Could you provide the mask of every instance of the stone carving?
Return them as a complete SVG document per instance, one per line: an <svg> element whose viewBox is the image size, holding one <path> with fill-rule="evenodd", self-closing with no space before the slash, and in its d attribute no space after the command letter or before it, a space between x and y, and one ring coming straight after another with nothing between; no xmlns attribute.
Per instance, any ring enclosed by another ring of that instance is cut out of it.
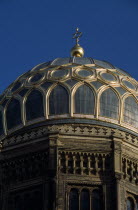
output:
<svg viewBox="0 0 138 210"><path fill-rule="evenodd" d="M131 134L115 129L104 127L98 126L82 125L78 125L72 124L70 125L55 125L42 127L38 129L38 128L27 132L22 135L18 135L11 138L7 138L2 141L2 146L5 147L16 144L24 142L34 140L32 139L37 139L45 136L48 134L55 132L63 134L69 134L87 136L92 136L115 137L119 138L136 146L138 146L138 137L135 136Z"/></svg>

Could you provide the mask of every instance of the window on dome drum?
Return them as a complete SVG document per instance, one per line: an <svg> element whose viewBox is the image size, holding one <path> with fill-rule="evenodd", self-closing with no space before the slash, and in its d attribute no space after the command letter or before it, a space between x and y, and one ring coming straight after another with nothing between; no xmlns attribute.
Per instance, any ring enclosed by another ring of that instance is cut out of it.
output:
<svg viewBox="0 0 138 210"><path fill-rule="evenodd" d="M72 188L70 191L69 196L69 210L101 210L103 209L102 202L102 198L101 191L99 189L95 189L91 190L92 189L87 189L83 188L81 191L76 188Z"/></svg>
<svg viewBox="0 0 138 210"><path fill-rule="evenodd" d="M0 113L0 134L1 136L4 132L3 125L3 118L1 110Z"/></svg>
<svg viewBox="0 0 138 210"><path fill-rule="evenodd" d="M113 90L109 89L105 90L101 95L100 100L100 115L103 116L116 119L118 118L119 106L119 100L116 94L115 94Z"/></svg>
<svg viewBox="0 0 138 210"><path fill-rule="evenodd" d="M37 90L33 90L28 96L27 98L26 105L26 118L27 120L31 120L45 116L44 115L43 99L43 96L41 92Z"/></svg>
<svg viewBox="0 0 138 210"><path fill-rule="evenodd" d="M124 122L128 123L129 124L135 126L133 127L138 127L138 104L132 96L129 97L128 96L125 100L124 105Z"/></svg>
<svg viewBox="0 0 138 210"><path fill-rule="evenodd" d="M49 98L49 111L50 115L56 115L65 114L69 113L69 95L66 89L63 87L59 85L60 86L56 86L52 91Z"/></svg>
<svg viewBox="0 0 138 210"><path fill-rule="evenodd" d="M85 85L81 85L83 86L80 86L77 90L75 94L75 111L76 115L77 113L88 114L94 114L94 107L95 101L94 94L91 88Z"/></svg>
<svg viewBox="0 0 138 210"><path fill-rule="evenodd" d="M21 124L22 123L21 116L21 108L19 100L15 99L12 99L8 105L6 112L7 128L10 129Z"/></svg>
<svg viewBox="0 0 138 210"><path fill-rule="evenodd" d="M132 198L128 197L127 200L127 210L134 210L134 202Z"/></svg>

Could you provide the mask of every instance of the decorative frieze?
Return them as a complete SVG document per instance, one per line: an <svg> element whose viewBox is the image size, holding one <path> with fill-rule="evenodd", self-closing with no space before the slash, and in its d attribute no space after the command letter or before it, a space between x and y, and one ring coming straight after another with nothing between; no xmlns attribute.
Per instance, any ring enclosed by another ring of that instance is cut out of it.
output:
<svg viewBox="0 0 138 210"><path fill-rule="evenodd" d="M31 141L35 139L41 138L48 135L48 134L55 133L67 135L75 135L88 136L105 137L109 138L114 137L122 139L122 140L132 144L135 146L138 146L138 137L133 135L129 133L124 132L117 129L114 129L106 127L98 126L86 125L68 124L64 125L54 125L42 127L38 129L34 129L23 134L12 136L14 137L4 139L2 143L2 146L5 147L17 144L19 144Z"/></svg>

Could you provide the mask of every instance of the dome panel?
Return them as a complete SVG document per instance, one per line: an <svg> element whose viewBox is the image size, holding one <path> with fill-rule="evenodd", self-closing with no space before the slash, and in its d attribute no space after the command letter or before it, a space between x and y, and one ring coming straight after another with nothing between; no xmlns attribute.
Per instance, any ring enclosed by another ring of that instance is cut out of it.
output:
<svg viewBox="0 0 138 210"><path fill-rule="evenodd" d="M72 87L79 81L72 79L65 81L70 87Z"/></svg>
<svg viewBox="0 0 138 210"><path fill-rule="evenodd" d="M59 85L55 87L52 91L49 98L49 114L51 115L55 115L68 114L69 112L69 95L66 89L62 86Z"/></svg>
<svg viewBox="0 0 138 210"><path fill-rule="evenodd" d="M94 86L97 90L102 86L104 85L98 81L94 81L90 83L93 85L94 85Z"/></svg>
<svg viewBox="0 0 138 210"><path fill-rule="evenodd" d="M105 90L101 95L100 100L100 115L106 117L112 118L114 119L118 119L119 109L119 100L117 96L112 89L108 88L110 89Z"/></svg>
<svg viewBox="0 0 138 210"><path fill-rule="evenodd" d="M85 69L82 69L77 72L79 76L83 77L85 77L83 78L88 77L93 75L93 72Z"/></svg>
<svg viewBox="0 0 138 210"><path fill-rule="evenodd" d="M28 96L26 102L26 118L27 120L31 120L45 116L44 115L44 111L43 100L43 96L41 92L37 90L32 90L32 91Z"/></svg>
<svg viewBox="0 0 138 210"><path fill-rule="evenodd" d="M7 99L5 99L2 103L3 104L1 104L4 108L9 100Z"/></svg>
<svg viewBox="0 0 138 210"><path fill-rule="evenodd" d="M101 76L103 79L111 82L111 81L115 81L116 79L116 77L109 73L102 73Z"/></svg>
<svg viewBox="0 0 138 210"><path fill-rule="evenodd" d="M27 93L28 89L25 88L23 89L19 92L18 93L21 97L25 97L23 96Z"/></svg>
<svg viewBox="0 0 138 210"><path fill-rule="evenodd" d="M113 69L114 68L113 65L109 64L108 62L97 60L94 59L94 63L104 68L109 69Z"/></svg>
<svg viewBox="0 0 138 210"><path fill-rule="evenodd" d="M124 105L124 122L128 123L128 124L132 125L137 128L138 128L138 104L135 99L131 96L129 98L128 96L125 100Z"/></svg>
<svg viewBox="0 0 138 210"><path fill-rule="evenodd" d="M16 99L12 99L8 105L7 107L6 114L7 128L10 129L15 127L16 126L20 125L22 123L21 116L21 107L20 102Z"/></svg>
<svg viewBox="0 0 138 210"><path fill-rule="evenodd" d="M52 76L52 78L56 78L57 79L62 78L66 76L67 76L68 72L68 70L66 69L61 69L53 71Z"/></svg>
<svg viewBox="0 0 138 210"><path fill-rule="evenodd" d="M29 81L32 83L34 83L40 81L42 79L43 75L39 73L35 74L35 75L31 77Z"/></svg>
<svg viewBox="0 0 138 210"><path fill-rule="evenodd" d="M45 82L40 86L46 90L54 83L51 82Z"/></svg>
<svg viewBox="0 0 138 210"><path fill-rule="evenodd" d="M94 94L91 88L85 85L80 86L76 91L75 96L75 112L76 114L80 113L85 114L94 114L94 110L95 100Z"/></svg>
<svg viewBox="0 0 138 210"><path fill-rule="evenodd" d="M116 88L118 92L122 95L127 91L125 90L121 87L115 87L115 90Z"/></svg>
<svg viewBox="0 0 138 210"><path fill-rule="evenodd" d="M135 89L135 86L130 82L126 80L123 80L123 84L128 88L131 89Z"/></svg>
<svg viewBox="0 0 138 210"><path fill-rule="evenodd" d="M11 91L14 92L15 91L21 87L21 83L20 82L16 82L16 84L12 87Z"/></svg>

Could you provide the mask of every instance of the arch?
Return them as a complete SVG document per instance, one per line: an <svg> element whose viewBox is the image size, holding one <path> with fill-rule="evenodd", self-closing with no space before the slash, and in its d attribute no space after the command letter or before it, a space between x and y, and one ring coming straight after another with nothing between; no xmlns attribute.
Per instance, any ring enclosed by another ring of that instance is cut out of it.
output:
<svg viewBox="0 0 138 210"><path fill-rule="evenodd" d="M133 127L138 127L138 104L134 98L132 97L134 96L130 96L126 98L124 102L124 109L123 116L124 122L128 123L129 124L135 126Z"/></svg>
<svg viewBox="0 0 138 210"><path fill-rule="evenodd" d="M21 116L21 107L20 103L18 99L12 98L7 107L6 113L7 129L10 129L21 124L22 123Z"/></svg>
<svg viewBox="0 0 138 210"><path fill-rule="evenodd" d="M81 192L80 199L80 210L90 210L90 195L88 190L87 189L83 189Z"/></svg>
<svg viewBox="0 0 138 210"><path fill-rule="evenodd" d="M45 116L44 115L43 99L43 96L41 92L37 90L32 90L30 94L28 96L26 102L26 118L27 120L31 120Z"/></svg>
<svg viewBox="0 0 138 210"><path fill-rule="evenodd" d="M134 210L134 202L132 198L130 197L128 197L127 200L127 210Z"/></svg>
<svg viewBox="0 0 138 210"><path fill-rule="evenodd" d="M83 114L94 114L94 110L95 100L94 94L91 88L86 85L84 85L80 86L76 91L75 96L74 102L75 100L75 113L78 114L82 113Z"/></svg>
<svg viewBox="0 0 138 210"><path fill-rule="evenodd" d="M110 88L107 89L103 92L102 93L100 99L100 115L105 117L114 118L112 119L117 119L119 114L119 100L117 96L114 91Z"/></svg>
<svg viewBox="0 0 138 210"><path fill-rule="evenodd" d="M79 210L79 194L77 189L73 188L72 188L69 194L69 210Z"/></svg>
<svg viewBox="0 0 138 210"><path fill-rule="evenodd" d="M69 112L69 96L68 92L63 86L59 85L55 87L52 91L49 97L49 114L52 115L68 114Z"/></svg>
<svg viewBox="0 0 138 210"><path fill-rule="evenodd" d="M100 190L96 189L92 191L92 202L91 207L92 205L92 210L102 210L102 200Z"/></svg>

